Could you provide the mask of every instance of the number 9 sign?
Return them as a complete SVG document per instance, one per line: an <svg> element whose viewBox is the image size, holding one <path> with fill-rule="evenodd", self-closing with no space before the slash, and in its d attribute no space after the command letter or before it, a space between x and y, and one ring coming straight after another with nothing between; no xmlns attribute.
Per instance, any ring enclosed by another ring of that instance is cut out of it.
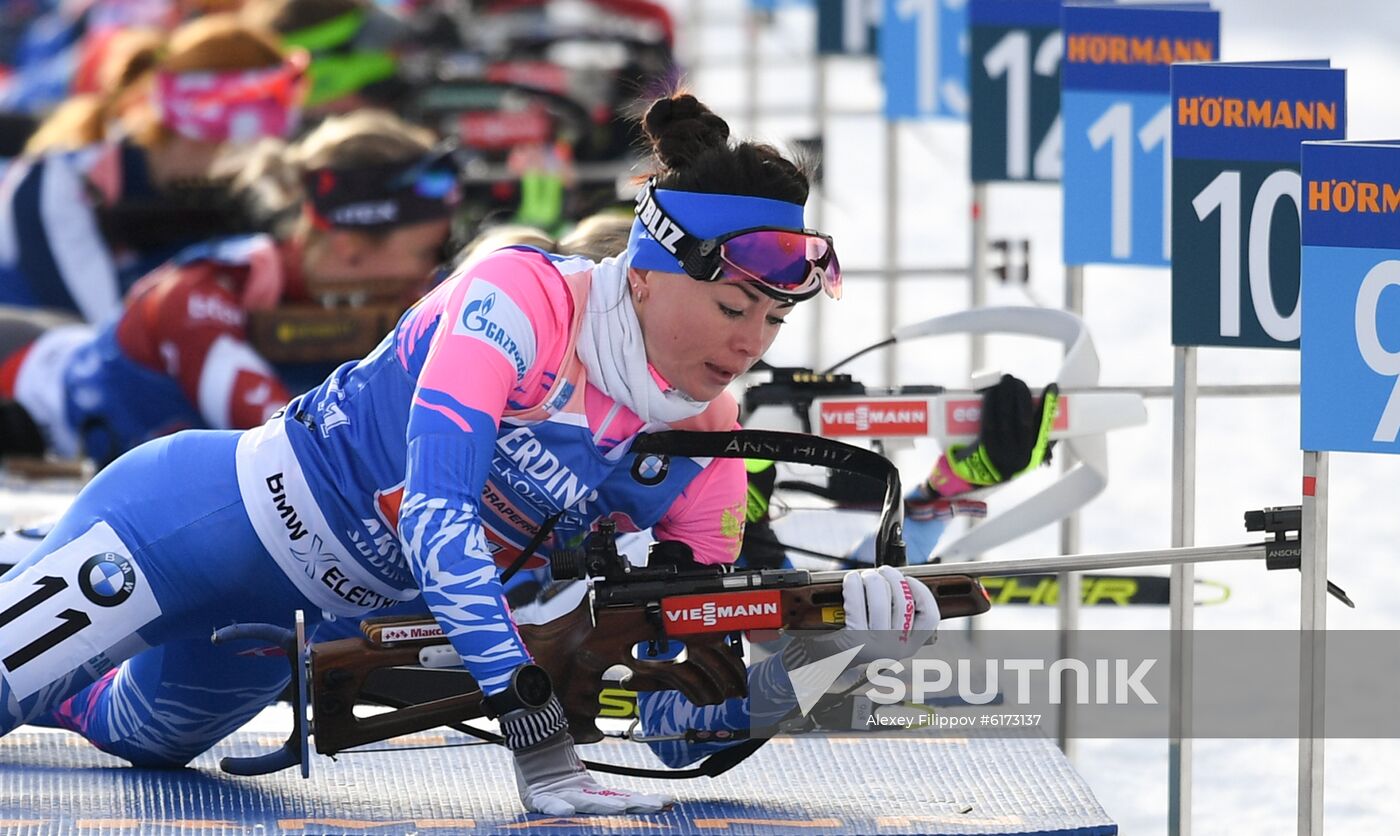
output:
<svg viewBox="0 0 1400 836"><path fill-rule="evenodd" d="M1172 342L1176 345L1216 345L1266 347L1297 347L1302 325L1299 302L1299 227L1302 205L1299 153L1300 142L1343 138L1345 131L1345 73L1318 61L1268 64L1204 63L1171 67L1172 129Z"/></svg>
<svg viewBox="0 0 1400 836"><path fill-rule="evenodd" d="M1302 448L1314 451L1400 452L1400 175L1400 141L1375 142L1316 142L1303 145L1302 162L1303 193L1302 252L1303 335L1301 349Z"/></svg>

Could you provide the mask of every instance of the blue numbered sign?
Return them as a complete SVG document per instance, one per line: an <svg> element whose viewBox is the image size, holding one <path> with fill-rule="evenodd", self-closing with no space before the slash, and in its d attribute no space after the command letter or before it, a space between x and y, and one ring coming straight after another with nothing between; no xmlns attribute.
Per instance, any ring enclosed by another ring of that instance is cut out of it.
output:
<svg viewBox="0 0 1400 836"><path fill-rule="evenodd" d="M1299 305L1301 185L1300 142L1342 138L1345 134L1345 72L1318 61L1268 64L1184 64L1171 66L1172 128L1172 343L1178 345L1297 347L1301 328Z"/></svg>
<svg viewBox="0 0 1400 836"><path fill-rule="evenodd" d="M1216 61L1219 49L1219 13L1202 6L1107 7L1097 6L1066 6L1063 15L1064 49L1061 102L1064 131L1064 259L1067 264L1112 263L1167 267L1171 262L1170 210L1171 132L1170 65L1179 61Z"/></svg>
<svg viewBox="0 0 1400 836"><path fill-rule="evenodd" d="M818 54L874 54L876 50L882 0L817 0Z"/></svg>
<svg viewBox="0 0 1400 836"><path fill-rule="evenodd" d="M884 0L879 48L886 99L885 116L891 120L942 117L966 117L968 109L967 73L967 0Z"/></svg>
<svg viewBox="0 0 1400 836"><path fill-rule="evenodd" d="M1304 144L1302 153L1303 207L1301 382L1302 449L1308 450L1400 453L1400 140L1377 142L1328 142Z"/></svg>
<svg viewBox="0 0 1400 836"><path fill-rule="evenodd" d="M969 15L970 37L969 80L972 100L970 109L971 173L973 182L1010 181L1059 181L1062 167L1060 111L1060 67L1063 44L1060 35L1060 0L970 0Z"/></svg>

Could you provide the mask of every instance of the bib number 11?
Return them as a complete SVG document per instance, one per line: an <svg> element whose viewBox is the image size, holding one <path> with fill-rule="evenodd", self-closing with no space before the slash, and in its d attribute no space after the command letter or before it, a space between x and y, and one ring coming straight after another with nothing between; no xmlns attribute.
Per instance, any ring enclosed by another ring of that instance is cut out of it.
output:
<svg viewBox="0 0 1400 836"><path fill-rule="evenodd" d="M14 672L47 651L92 623L91 618L83 611L68 607L56 614L57 625L0 658L0 663L9 671ZM64 579L51 576L42 576L35 583L35 590L0 613L0 633L9 624L26 613L40 606L51 598L68 588L68 583Z"/></svg>

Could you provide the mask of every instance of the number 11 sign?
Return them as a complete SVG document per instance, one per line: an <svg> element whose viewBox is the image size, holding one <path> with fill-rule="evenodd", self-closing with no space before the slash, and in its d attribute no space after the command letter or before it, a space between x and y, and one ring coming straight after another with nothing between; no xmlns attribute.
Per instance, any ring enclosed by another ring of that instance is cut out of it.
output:
<svg viewBox="0 0 1400 836"><path fill-rule="evenodd" d="M1065 6L1063 20L1065 44L1061 104L1064 127L1064 259L1067 264L1109 263L1166 266L1170 264L1170 142L1171 134L1170 65L1175 62L1216 60L1219 50L1219 14L1202 5L1178 6Z"/></svg>

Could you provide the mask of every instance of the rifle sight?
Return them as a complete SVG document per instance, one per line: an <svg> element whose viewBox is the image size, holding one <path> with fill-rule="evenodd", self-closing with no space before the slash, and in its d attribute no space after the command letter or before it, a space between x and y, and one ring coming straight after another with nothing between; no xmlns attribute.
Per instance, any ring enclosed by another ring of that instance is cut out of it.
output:
<svg viewBox="0 0 1400 836"><path fill-rule="evenodd" d="M578 580L589 578L611 582L657 580L676 576L681 570L697 568L690 547L681 541L659 541L652 543L649 549L647 566L635 566L616 549L616 526L611 520L600 523L599 530L589 535L582 548L556 549L550 557L554 580Z"/></svg>

